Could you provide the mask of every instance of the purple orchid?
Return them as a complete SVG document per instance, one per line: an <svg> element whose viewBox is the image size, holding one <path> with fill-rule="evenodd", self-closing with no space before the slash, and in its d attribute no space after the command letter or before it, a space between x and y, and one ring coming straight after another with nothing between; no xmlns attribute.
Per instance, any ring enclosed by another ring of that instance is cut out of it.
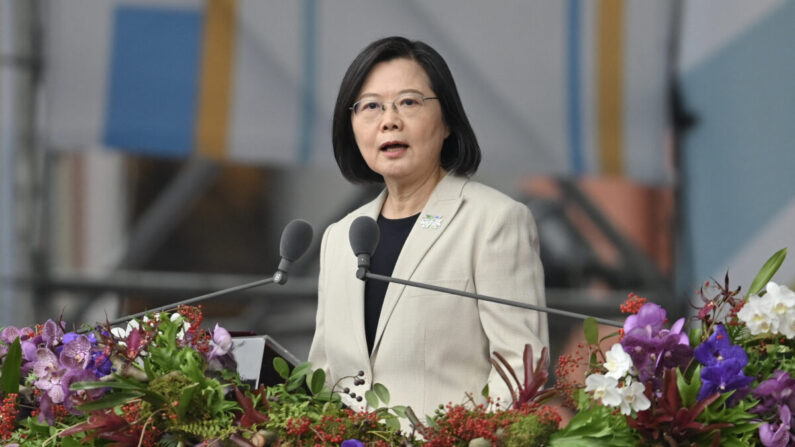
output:
<svg viewBox="0 0 795 447"><path fill-rule="evenodd" d="M767 447L786 447L795 443L795 434L792 433L792 416L789 406L782 405L778 407L779 424L767 423L762 424L759 428L759 434L762 444Z"/></svg>
<svg viewBox="0 0 795 447"><path fill-rule="evenodd" d="M35 386L45 392L47 397L54 403L58 404L63 402L66 396L61 383L63 375L67 372L65 369L61 368L57 357L51 350L42 347L37 350L37 359L33 366L33 370L37 378Z"/></svg>
<svg viewBox="0 0 795 447"><path fill-rule="evenodd" d="M95 349L97 342L96 336L92 333L86 336L71 332L65 334L63 338L63 346L60 351L59 358L62 364L68 368L80 368L89 370L95 373L96 377L101 377L110 374L112 366L110 359L103 355L102 351Z"/></svg>
<svg viewBox="0 0 795 447"><path fill-rule="evenodd" d="M67 393L62 386L62 378L67 371L60 367L58 359L54 353L48 348L42 347L37 349L35 362L32 362L32 367L37 379L34 385L45 393L39 397L40 414L39 419L51 425L54 423L54 419L53 404L63 403L66 398Z"/></svg>
<svg viewBox="0 0 795 447"><path fill-rule="evenodd" d="M695 348L694 353L697 360L705 366L713 366L718 365L727 359L735 359L740 360L743 364L747 364L748 360L747 355L742 347L731 344L728 334L725 328L722 324L718 324L709 339L705 341Z"/></svg>
<svg viewBox="0 0 795 447"><path fill-rule="evenodd" d="M772 377L759 384L753 393L761 402L750 411L758 414L771 413L780 405L787 405L791 411L795 413L795 379L787 371L776 370Z"/></svg>
<svg viewBox="0 0 795 447"><path fill-rule="evenodd" d="M212 358L219 357L227 354L232 348L232 339L230 333L225 329L217 324L216 325L212 333L213 348L209 355Z"/></svg>
<svg viewBox="0 0 795 447"><path fill-rule="evenodd" d="M64 332L60 325L56 323L51 319L48 319L44 325L41 332L41 336L43 341L47 347L54 347L61 343L64 335Z"/></svg>
<svg viewBox="0 0 795 447"><path fill-rule="evenodd" d="M62 387L65 393L68 393L68 397L64 402L64 407L73 412L73 408L74 404L73 400L84 401L96 400L104 395L105 389L101 388L90 390L70 391L69 388L73 383L82 382L93 382L97 381L97 376L91 371L83 369L69 369L64 375L61 380Z"/></svg>
<svg viewBox="0 0 795 447"><path fill-rule="evenodd" d="M236 369L236 363L231 353L233 346L233 341L230 333L222 327L216 324L212 334L212 339L213 349L206 357L209 364L209 369L213 371L220 371L224 369Z"/></svg>
<svg viewBox="0 0 795 447"><path fill-rule="evenodd" d="M6 356L9 350L9 345L15 342L18 337L23 346L28 340L34 336L32 329L26 327L21 329L11 326L7 326L0 333L0 341L4 342L0 344L0 359Z"/></svg>
<svg viewBox="0 0 795 447"><path fill-rule="evenodd" d="M760 383L753 392L754 396L761 402L749 411L759 415L762 420L767 421L759 427L759 433L760 439L765 446L785 446L795 444L795 419L793 415L795 411L795 379L787 372L780 370L776 370L772 377ZM778 415L777 423L770 422L776 419Z"/></svg>
<svg viewBox="0 0 795 447"><path fill-rule="evenodd" d="M28 340L34 336L34 332L30 328L24 327L26 328L19 329L13 326L9 326L0 331L0 340L10 345L12 343L18 338L22 341Z"/></svg>
<svg viewBox="0 0 795 447"><path fill-rule="evenodd" d="M59 359L62 365L70 369L85 369L88 365L90 358L91 344L88 337L84 335L80 335L74 338L70 337L71 341L67 342L66 343L67 337L64 337L64 346L60 354Z"/></svg>
<svg viewBox="0 0 795 447"><path fill-rule="evenodd" d="M701 374L702 385L697 396L697 400L703 400L715 392L724 393L735 390L740 390L748 386L753 381L753 377L744 376L743 369L747 363L747 359L745 363L737 359L726 359L719 364L702 369Z"/></svg>
<svg viewBox="0 0 795 447"><path fill-rule="evenodd" d="M364 444L360 441L356 439L349 439L343 441L340 447L364 447Z"/></svg>
<svg viewBox="0 0 795 447"><path fill-rule="evenodd" d="M627 318L624 325L625 336L621 341L621 345L630 356L642 382L652 381L655 385L655 390L659 390L662 384L663 370L683 366L692 358L693 352L686 334L682 332L684 324L684 318L677 320L670 329L663 329L667 314L662 307L653 303L647 303L641 307L638 313Z"/></svg>
<svg viewBox="0 0 795 447"><path fill-rule="evenodd" d="M748 363L748 357L742 347L731 344L728 334L724 326L719 323L711 336L694 350L695 358L706 367L701 372L702 385L697 397L700 400L704 399L715 392L723 393L738 390L732 397L729 405L735 404L748 393L748 387L754 378L745 376L743 370Z"/></svg>
<svg viewBox="0 0 795 447"><path fill-rule="evenodd" d="M38 346L41 341L41 335L26 340L21 343L21 348L23 357L23 361L21 367L21 371L23 375L27 375L32 369L34 364L38 358L37 356Z"/></svg>
<svg viewBox="0 0 795 447"><path fill-rule="evenodd" d="M629 335L633 331L637 329L643 330L649 338L661 330L666 319L666 311L659 305L652 303L646 303L641 308L637 314L631 315L625 320L624 328L625 334Z"/></svg>

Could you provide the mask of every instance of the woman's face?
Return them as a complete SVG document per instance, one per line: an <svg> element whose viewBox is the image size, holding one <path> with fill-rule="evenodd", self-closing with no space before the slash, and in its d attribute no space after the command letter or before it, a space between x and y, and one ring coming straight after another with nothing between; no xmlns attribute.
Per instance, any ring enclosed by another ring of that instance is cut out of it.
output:
<svg viewBox="0 0 795 447"><path fill-rule="evenodd" d="M405 94L418 94L422 97L434 97L436 93L431 90L429 78L422 67L416 61L400 58L376 64L367 77L356 100L369 99L386 103L384 112L374 119L368 120L356 113L351 115L353 129L357 145L367 165L374 171L382 175L387 183L396 182L407 184L423 181L440 170L442 144L450 132L443 120L441 107L438 100L425 100L423 106L410 116L397 112L390 102Z"/></svg>

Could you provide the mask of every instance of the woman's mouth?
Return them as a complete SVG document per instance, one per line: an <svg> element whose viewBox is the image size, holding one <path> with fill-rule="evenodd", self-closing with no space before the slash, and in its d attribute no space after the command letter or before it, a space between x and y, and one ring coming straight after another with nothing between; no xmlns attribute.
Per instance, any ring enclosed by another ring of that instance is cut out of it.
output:
<svg viewBox="0 0 795 447"><path fill-rule="evenodd" d="M403 150L409 147L405 142L399 141L390 141L382 144L379 148L380 151L391 152L395 152Z"/></svg>

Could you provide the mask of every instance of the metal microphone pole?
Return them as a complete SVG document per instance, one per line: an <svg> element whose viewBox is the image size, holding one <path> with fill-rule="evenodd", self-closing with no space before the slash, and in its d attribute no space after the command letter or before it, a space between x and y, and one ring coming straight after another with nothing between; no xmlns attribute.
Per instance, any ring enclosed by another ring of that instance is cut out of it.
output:
<svg viewBox="0 0 795 447"><path fill-rule="evenodd" d="M134 314L125 316L112 321L108 324L112 326L152 313L156 313L168 310L176 309L183 305L188 305L200 301L252 288L271 283L278 282L277 277L282 272L278 272L273 276L262 280L256 281L222 290L191 298L167 305L151 309Z"/></svg>
<svg viewBox="0 0 795 447"><path fill-rule="evenodd" d="M525 303L498 298L443 287L390 277L373 273L360 268L356 276L362 279L361 275L369 279L396 283L455 295L517 307L558 315L584 320L589 318L593 318L599 323L616 327L622 328L623 324L614 321L563 310L556 309Z"/></svg>

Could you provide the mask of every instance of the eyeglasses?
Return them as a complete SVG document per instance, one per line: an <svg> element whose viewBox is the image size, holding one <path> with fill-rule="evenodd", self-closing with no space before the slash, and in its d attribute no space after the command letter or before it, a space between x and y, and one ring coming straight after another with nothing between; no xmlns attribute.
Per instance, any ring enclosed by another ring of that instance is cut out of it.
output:
<svg viewBox="0 0 795 447"><path fill-rule="evenodd" d="M426 100L438 100L438 97L424 97L418 93L405 93L395 98L393 101L381 101L371 98L365 98L355 103L349 109L352 111L355 118L365 121L374 121L380 117L386 110L386 105L391 104L394 111L404 117L410 117L416 115L423 107Z"/></svg>

